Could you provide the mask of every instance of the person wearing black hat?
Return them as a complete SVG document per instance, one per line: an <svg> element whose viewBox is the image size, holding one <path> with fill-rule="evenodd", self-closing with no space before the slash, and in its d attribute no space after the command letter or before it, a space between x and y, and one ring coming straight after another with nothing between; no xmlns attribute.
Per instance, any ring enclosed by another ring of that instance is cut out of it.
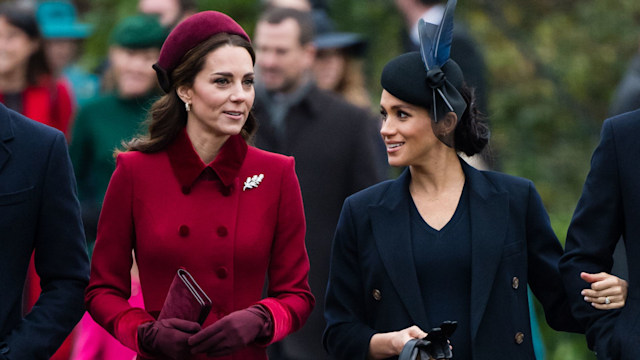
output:
<svg viewBox="0 0 640 360"><path fill-rule="evenodd" d="M299 184L296 177L293 158L267 152L248 145L257 123L251 111L254 98L254 52L247 34L233 19L219 12L205 11L191 16L176 26L165 40L154 68L164 93L150 108L148 133L127 142L124 151L117 154L117 163L106 193L99 222L90 281L85 298L87 310L98 323L125 345L144 358L201 359L226 356L236 359L267 359L266 346L283 338L303 326L315 303L308 284L309 262L304 242L305 221ZM179 270L189 272L202 290L197 297L169 290ZM138 267L145 309L129 305L131 285L129 273L133 264L132 249ZM208 308L203 301L202 291L211 299ZM261 296L266 277L268 281L266 297Z"/></svg>
<svg viewBox="0 0 640 360"><path fill-rule="evenodd" d="M351 103L369 110L371 106L371 101L365 84L364 65L363 59L367 46L367 42L361 34L335 31L332 21L324 10L314 10L314 21L316 28L316 35L314 39L314 44L317 50L313 66L314 79L319 88L335 92Z"/></svg>
<svg viewBox="0 0 640 360"><path fill-rule="evenodd" d="M386 144L389 164L408 167L399 178L376 185L349 197L344 204L334 239L325 308L326 328L323 340L325 348L337 359L380 359L397 357L409 339L425 337L425 331L445 321L457 321L458 327L450 339L455 359L508 359L535 358L531 341L527 289L528 284L544 308L548 324L556 330L579 331L584 330L570 314L569 305L557 267L563 249L552 231L544 206L531 181L499 173L476 170L457 156L458 151L472 156L482 150L489 140L489 132L474 103L473 94L466 86L459 66L449 58L454 2L450 0L440 27L421 22L423 51L404 54L392 60L384 67L381 78L383 90L380 101L383 124L380 132ZM614 306L624 305L623 299Z"/></svg>

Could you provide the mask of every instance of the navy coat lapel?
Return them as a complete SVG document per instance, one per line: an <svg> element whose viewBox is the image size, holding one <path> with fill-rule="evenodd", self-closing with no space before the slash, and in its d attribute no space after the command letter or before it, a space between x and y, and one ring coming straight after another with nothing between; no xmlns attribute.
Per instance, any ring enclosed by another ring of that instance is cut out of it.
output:
<svg viewBox="0 0 640 360"><path fill-rule="evenodd" d="M13 138L12 120L10 112L2 105L0 108L0 172L5 164L10 158L11 152L9 148L6 143Z"/></svg>
<svg viewBox="0 0 640 360"><path fill-rule="evenodd" d="M482 173L461 161L465 175L470 187L470 197L472 257L471 272L471 337L475 338L489 298L501 257L509 220L509 200L507 192L498 192ZM414 323L427 329L438 324L429 324L424 306L421 290L419 289L410 235L410 220L408 215L409 199L408 186L410 175L407 169L399 178L392 183L378 204L370 206L369 210L376 243L385 268Z"/></svg>
<svg viewBox="0 0 640 360"><path fill-rule="evenodd" d="M509 200L507 192L497 192L495 188L482 173L462 161L463 169L470 186L471 240L471 317L470 322L472 339L475 339L492 289L501 257L509 219Z"/></svg>
<svg viewBox="0 0 640 360"><path fill-rule="evenodd" d="M393 181L379 203L369 207L369 211L375 240L383 263L388 274L414 323L423 328L430 328L426 314L417 276L410 234L410 220L408 215L409 203L408 185L410 178L409 170L405 170L399 178Z"/></svg>

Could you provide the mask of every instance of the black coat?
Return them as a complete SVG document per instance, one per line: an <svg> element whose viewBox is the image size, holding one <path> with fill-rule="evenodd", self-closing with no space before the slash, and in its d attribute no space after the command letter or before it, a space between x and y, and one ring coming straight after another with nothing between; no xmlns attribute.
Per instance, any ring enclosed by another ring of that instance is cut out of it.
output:
<svg viewBox="0 0 640 360"><path fill-rule="evenodd" d="M569 228L566 243L566 252L562 259L560 266L567 289L572 295L572 309L574 316L586 326L587 343L597 352L598 359L640 359L640 277L640 200L640 168L637 163L640 158L640 110L610 118L603 123L600 143L592 156L591 168L584 185L583 191ZM611 272L613 250L621 235L624 237L629 271L629 290L625 307L621 310L604 311L595 309L583 300L578 291L590 285L579 278L580 272Z"/></svg>
<svg viewBox="0 0 640 360"><path fill-rule="evenodd" d="M284 140L278 140L264 103L260 98L256 99L255 112L259 125L255 140L256 146L262 149L293 156L296 163L296 171L302 191L307 226L306 244L310 260L310 286L318 304L302 329L286 338L278 345L283 356L278 357L271 353L270 357L278 359L323 359L327 357L321 343L322 334L325 324L322 314L329 267L330 247L342 204L346 197L386 178L388 167L385 162L383 145L376 121L367 111L350 104L333 94L313 86L301 102L290 109L285 119L286 129Z"/></svg>
<svg viewBox="0 0 640 360"><path fill-rule="evenodd" d="M61 132L26 118L0 104L0 358L6 355L11 359L49 359L84 313L84 292L89 276L89 264L81 221L79 204L76 195L76 186L64 136ZM42 293L31 312L22 318L22 294L28 265L34 249L36 270L41 280Z"/></svg>
<svg viewBox="0 0 640 360"><path fill-rule="evenodd" d="M469 189L469 208L471 219L471 302L470 323L473 360L504 359L535 359L532 341L527 290L528 284L542 305L549 325L556 330L581 331L580 327L570 315L568 300L557 268L562 248L551 228L548 216L532 182L500 173L479 171L462 162ZM410 173L406 170L400 178L382 183L349 197L343 208L333 244L331 268L325 308L327 327L324 338L324 346L337 359L366 359L370 340L374 333L396 331L415 325L426 331L440 324L430 323L423 305L423 295L439 296L419 287L410 235L409 192Z"/></svg>

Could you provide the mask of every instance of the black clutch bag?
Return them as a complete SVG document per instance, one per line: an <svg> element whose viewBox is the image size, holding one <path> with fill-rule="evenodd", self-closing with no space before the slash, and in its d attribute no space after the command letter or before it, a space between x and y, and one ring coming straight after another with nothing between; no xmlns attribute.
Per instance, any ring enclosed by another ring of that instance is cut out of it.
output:
<svg viewBox="0 0 640 360"><path fill-rule="evenodd" d="M157 319L176 318L197 322L202 325L210 312L212 305L211 300L198 284L190 273L181 267L177 272L173 280L162 308Z"/></svg>

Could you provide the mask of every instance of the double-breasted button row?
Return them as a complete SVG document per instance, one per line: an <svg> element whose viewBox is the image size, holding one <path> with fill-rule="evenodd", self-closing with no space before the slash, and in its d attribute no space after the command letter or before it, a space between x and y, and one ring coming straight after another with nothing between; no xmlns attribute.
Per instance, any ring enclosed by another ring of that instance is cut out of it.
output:
<svg viewBox="0 0 640 360"><path fill-rule="evenodd" d="M521 332L517 332L515 335L514 339L516 344L520 345L521 344L525 341L524 340L525 335Z"/></svg>
<svg viewBox="0 0 640 360"><path fill-rule="evenodd" d="M375 289L372 291L372 295L373 297L376 301L380 301L382 297L381 291L377 289Z"/></svg>
<svg viewBox="0 0 640 360"><path fill-rule="evenodd" d="M519 287L519 278L517 277L513 277L512 280L512 285L513 289L516 289L516 291Z"/></svg>

